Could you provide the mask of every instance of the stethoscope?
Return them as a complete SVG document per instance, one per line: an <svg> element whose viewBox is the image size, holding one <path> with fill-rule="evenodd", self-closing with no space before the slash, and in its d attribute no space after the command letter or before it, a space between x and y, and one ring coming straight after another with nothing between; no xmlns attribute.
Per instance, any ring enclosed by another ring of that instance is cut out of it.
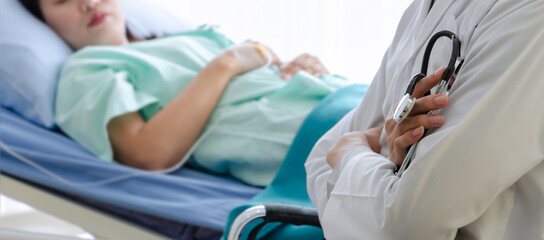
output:
<svg viewBox="0 0 544 240"><path fill-rule="evenodd" d="M455 65L457 60L460 55L460 47L461 43L458 37L454 33L444 30L433 35L427 44L423 59L421 72L415 75L410 81L405 94L398 103L393 115L393 119L398 123L400 123L407 118L415 104L416 100L412 95L417 83L426 76L430 55L435 42L442 37L447 37L451 39L453 44L449 62L443 74L436 90L436 94L447 94L448 89L450 86L450 81L454 75L458 71L462 64L462 60L458 65L456 69ZM400 177L410 164L415 154L415 150L419 142L419 141L410 146L403 162L396 172L395 174ZM431 94L429 90L425 95L426 96ZM426 129L422 138L426 135L427 131Z"/></svg>

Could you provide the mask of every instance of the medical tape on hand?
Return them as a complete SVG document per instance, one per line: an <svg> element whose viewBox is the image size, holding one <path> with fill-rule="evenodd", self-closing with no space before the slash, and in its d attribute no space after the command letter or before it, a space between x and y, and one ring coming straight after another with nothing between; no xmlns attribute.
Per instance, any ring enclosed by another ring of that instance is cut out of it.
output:
<svg viewBox="0 0 544 240"><path fill-rule="evenodd" d="M263 56L267 59L267 61L265 65L262 67L265 67L271 65L273 60L272 54L267 48L260 44L254 44L254 46L253 47Z"/></svg>
<svg viewBox="0 0 544 240"><path fill-rule="evenodd" d="M240 44L234 45L227 49L227 51L231 51L239 62L241 66L244 73L253 70L270 65L272 62L272 55L270 51L263 46L259 44L255 43L244 43Z"/></svg>

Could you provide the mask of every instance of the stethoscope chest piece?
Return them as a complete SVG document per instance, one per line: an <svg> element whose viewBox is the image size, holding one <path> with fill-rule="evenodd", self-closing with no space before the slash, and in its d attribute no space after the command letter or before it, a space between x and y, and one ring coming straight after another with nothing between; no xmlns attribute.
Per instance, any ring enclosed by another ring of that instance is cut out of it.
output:
<svg viewBox="0 0 544 240"><path fill-rule="evenodd" d="M415 104L416 100L415 98L410 95L412 94L406 93L402 98L398 104L395 110L393 116L393 120L394 118L395 122L400 123L408 116L412 109Z"/></svg>
<svg viewBox="0 0 544 240"><path fill-rule="evenodd" d="M416 100L412 95L416 85L419 81L425 77L425 74L419 73L414 76L410 81L405 94L401 99L397 105L393 115L393 119L397 122L397 124L401 123L403 120L407 118L415 104Z"/></svg>

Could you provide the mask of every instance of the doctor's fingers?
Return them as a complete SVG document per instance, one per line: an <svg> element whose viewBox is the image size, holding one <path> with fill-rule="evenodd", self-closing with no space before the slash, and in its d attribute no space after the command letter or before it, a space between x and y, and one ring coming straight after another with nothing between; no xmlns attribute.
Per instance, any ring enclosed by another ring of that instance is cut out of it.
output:
<svg viewBox="0 0 544 240"><path fill-rule="evenodd" d="M390 159L393 163L397 165L401 165L406 155L408 147L416 143L424 134L424 130L422 125L404 133L396 138L390 143L388 138L388 144L392 144L393 148L389 147L390 153Z"/></svg>
<svg viewBox="0 0 544 240"><path fill-rule="evenodd" d="M416 85L412 94L413 97L417 99L422 97L429 91L434 87L439 84L441 80L441 76L442 76L445 70L445 68L441 68L437 70L432 74L427 76L420 80Z"/></svg>
<svg viewBox="0 0 544 240"><path fill-rule="evenodd" d="M409 116L414 116L426 113L430 112L428 111L436 110L444 108L448 105L449 101L449 99L446 95L440 94L435 94L423 97L422 97L416 100L416 102L414 106L410 112Z"/></svg>
<svg viewBox="0 0 544 240"><path fill-rule="evenodd" d="M394 143L397 139L402 137L407 138L405 135L410 132L419 127L423 127L425 129L441 126L444 122L443 116L436 114L422 114L415 116L406 118L402 123L398 124L391 118L387 119L385 122L385 127L387 138L387 140L390 152L393 152L396 147Z"/></svg>
<svg viewBox="0 0 544 240"><path fill-rule="evenodd" d="M394 136L398 136L402 135L411 130L417 127L422 126L426 129L433 128L441 126L444 122L444 117L438 114L420 114L415 116L409 117L399 124L396 124L392 132Z"/></svg>

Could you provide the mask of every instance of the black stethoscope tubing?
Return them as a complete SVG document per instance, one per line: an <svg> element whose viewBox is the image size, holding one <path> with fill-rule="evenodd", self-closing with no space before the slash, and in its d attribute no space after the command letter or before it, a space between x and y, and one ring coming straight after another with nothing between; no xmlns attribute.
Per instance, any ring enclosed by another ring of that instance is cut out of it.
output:
<svg viewBox="0 0 544 240"><path fill-rule="evenodd" d="M452 41L452 52L447 66L442 76L436 92L436 94L444 94L448 87L449 82L456 70L455 68L455 64L460 54L461 43L458 37L451 31L444 30L436 33L431 37L426 47L424 54L420 73L415 75L411 80L408 86L404 96L399 103L395 111L394 118L397 123L401 122L408 116L416 100L411 96L418 82L426 76L430 57L433 47L437 40L443 37L449 37ZM415 154L415 150L419 141L410 146L401 166L395 169L395 174L400 177L409 165ZM430 90L424 96L431 95ZM427 134L427 129L426 129L422 138Z"/></svg>
<svg viewBox="0 0 544 240"><path fill-rule="evenodd" d="M461 43L457 36L451 31L443 30L433 35L427 44L422 62L422 65L420 73L414 76L407 87L406 94L412 94L414 90L415 86L421 79L425 77L427 73L430 56L433 47L437 40L442 37L447 37L451 39L453 44L452 51L448 64L441 78L442 81L449 81L455 70L455 63L458 57L460 57L460 49ZM429 91L426 95L430 95Z"/></svg>

